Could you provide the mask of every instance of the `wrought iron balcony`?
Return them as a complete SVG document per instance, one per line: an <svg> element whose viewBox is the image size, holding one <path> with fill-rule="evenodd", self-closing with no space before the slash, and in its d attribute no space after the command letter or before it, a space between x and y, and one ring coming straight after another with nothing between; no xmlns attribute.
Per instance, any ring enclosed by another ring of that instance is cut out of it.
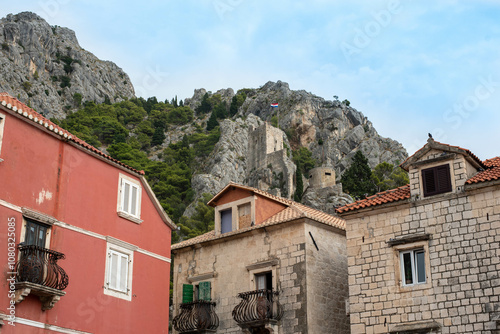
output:
<svg viewBox="0 0 500 334"><path fill-rule="evenodd" d="M16 264L16 270L17 274L16 279L16 283L21 283L25 282L32 283L59 290L63 290L68 286L69 280L68 276L64 270L57 263L58 260L66 258L64 254L37 246L33 245L26 245L20 244L18 247L20 254L20 259Z"/></svg>
<svg viewBox="0 0 500 334"><path fill-rule="evenodd" d="M204 333L217 330L219 323L219 319L215 311L215 303L207 301L200 300L193 302L180 304L180 313L174 318L172 322L174 329L180 333Z"/></svg>
<svg viewBox="0 0 500 334"><path fill-rule="evenodd" d="M232 313L234 319L240 327L247 328L261 327L271 323L276 323L283 317L284 311L282 306L279 302L278 295L280 294L276 291L270 290L257 290L238 294L238 297L243 300L234 309Z"/></svg>

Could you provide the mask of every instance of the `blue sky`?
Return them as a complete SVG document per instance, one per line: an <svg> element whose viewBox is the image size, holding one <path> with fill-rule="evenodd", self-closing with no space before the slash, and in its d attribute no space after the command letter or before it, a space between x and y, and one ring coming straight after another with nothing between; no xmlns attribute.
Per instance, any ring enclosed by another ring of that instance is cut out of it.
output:
<svg viewBox="0 0 500 334"><path fill-rule="evenodd" d="M410 154L425 144L428 131L439 141L468 148L482 159L500 156L500 112L500 2L491 0L461 1L343 1L321 0L300 1L222 0L147 1L43 0L19 0L6 2L0 10L3 15L29 10L36 13L53 25L65 26L75 31L81 46L102 59L113 61L130 75L137 94L144 97L155 96L159 99L191 97L196 87L214 91L223 88L257 88L269 81L286 81L293 90L303 89L329 100L335 95L341 100L348 99L354 107L370 119L380 134L402 142Z"/></svg>

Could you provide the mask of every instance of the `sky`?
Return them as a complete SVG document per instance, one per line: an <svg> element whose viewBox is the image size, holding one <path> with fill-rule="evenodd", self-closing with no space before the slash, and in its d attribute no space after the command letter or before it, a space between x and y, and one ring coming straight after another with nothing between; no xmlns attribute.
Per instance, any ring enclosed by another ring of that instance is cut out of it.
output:
<svg viewBox="0 0 500 334"><path fill-rule="evenodd" d="M35 12L49 23L74 30L81 46L101 59L113 61L129 74L138 96L147 97L155 96L160 100L192 97L194 89L204 88L213 92L225 88L257 88L269 81L286 81L292 90L304 90L329 100L337 96L368 117L381 136L391 138L402 143L410 155L424 145L430 132L435 140L469 149L483 160L500 155L500 60L500 0L457 1L373 0L360 1L320 0L299 1L225 0L146 0L140 1L118 0L16 0L1 4L0 17L23 11Z"/></svg>

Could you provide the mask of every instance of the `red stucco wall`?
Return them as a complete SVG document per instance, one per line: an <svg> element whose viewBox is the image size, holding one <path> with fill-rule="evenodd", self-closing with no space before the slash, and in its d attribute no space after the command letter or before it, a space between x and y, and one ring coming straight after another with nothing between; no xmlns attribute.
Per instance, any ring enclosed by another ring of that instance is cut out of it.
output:
<svg viewBox="0 0 500 334"><path fill-rule="evenodd" d="M9 305L7 279L7 220L10 216L16 218L16 244L20 242L22 214L14 208L9 208L6 202L18 207L27 207L51 216L60 221L93 233L95 236L52 225L50 248L65 254L67 258L58 262L69 275L69 285L66 290L66 295L50 310L41 312L41 304L37 297L29 296L22 302L16 305L16 316L45 323L92 333L168 333L168 308L170 263L138 252L134 252L132 288L133 299L129 301L102 294L105 277L106 243L105 236L110 236L170 259L171 230L162 220L143 187L141 206L141 217L143 221L140 225L117 216L117 208L119 177L120 173L139 180L135 175L119 169L86 153L35 127L26 121L3 110L6 115L1 153L0 172L0 251L3 278L0 284L0 312L6 313ZM9 326L6 322L1 333L44 333L42 329L23 325Z"/></svg>

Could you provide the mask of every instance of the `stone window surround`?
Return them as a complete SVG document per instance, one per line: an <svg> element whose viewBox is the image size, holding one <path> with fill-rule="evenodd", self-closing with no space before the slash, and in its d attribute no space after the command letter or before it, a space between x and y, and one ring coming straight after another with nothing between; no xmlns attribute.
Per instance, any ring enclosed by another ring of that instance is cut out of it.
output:
<svg viewBox="0 0 500 334"><path fill-rule="evenodd" d="M253 291L257 289L255 277L256 275L268 272L272 272L272 284L273 290L278 290L277 271L278 260L274 259L260 262L250 265L246 267L249 274L248 281L248 291ZM245 291L240 291L243 292Z"/></svg>
<svg viewBox="0 0 500 334"><path fill-rule="evenodd" d="M454 162L455 154L451 155L447 155L443 157L443 159L439 158L431 159L428 161L424 160L419 162L418 164L414 164L413 167L417 169L418 180L419 184L419 196L421 199L425 199L433 197L457 192L457 188L456 184L454 168ZM422 176L422 170L439 166L448 164L450 169L450 174L451 186L452 190L449 192L432 195L426 196L424 198L424 190ZM443 161L445 159L448 161Z"/></svg>
<svg viewBox="0 0 500 334"><path fill-rule="evenodd" d="M251 219L252 223L255 223L255 202L257 196L253 195L248 197L238 200L230 202L225 204L219 205L215 208L215 234L220 236L221 232L221 211L224 211L228 209L232 209L232 216L231 214L232 222L232 231L239 230L238 213L238 207L246 204L250 203L251 207Z"/></svg>
<svg viewBox="0 0 500 334"><path fill-rule="evenodd" d="M45 249L50 249L51 230L51 226L58 221L54 218L50 216L30 209L23 206L22 211L23 219L21 229L20 240L25 241L27 221L23 218L28 218L32 220L48 226L46 238L45 243ZM18 254L18 259L20 259L20 254Z"/></svg>
<svg viewBox="0 0 500 334"><path fill-rule="evenodd" d="M104 294L129 301L131 301L132 297L132 279L133 275L134 251L138 249L138 247L128 243L112 237L108 236L106 238L107 243L106 248L105 273L104 278L103 292ZM108 278L110 274L109 267L109 258L108 254L110 250L128 255L129 261L128 273L127 282L127 293L116 290L111 289L107 287Z"/></svg>
<svg viewBox="0 0 500 334"><path fill-rule="evenodd" d="M429 248L429 244L428 240L422 240L405 243L397 243L392 245L393 251L393 259L395 267L395 280L399 288L399 292L409 292L415 290L426 289L431 287L431 276L430 263ZM403 251L414 250L416 249L423 249L424 251L425 260L426 282L424 283L409 285L403 285L401 262L400 253Z"/></svg>
<svg viewBox="0 0 500 334"><path fill-rule="evenodd" d="M118 195L117 200L117 213L119 217L126 219L133 222L137 224L140 224L144 221L140 219L141 215L142 188L139 181L126 175L122 173L119 173ZM122 180L137 187L138 188L137 199L137 213L135 216L130 214L126 212L121 209L122 203L122 188L123 184Z"/></svg>

